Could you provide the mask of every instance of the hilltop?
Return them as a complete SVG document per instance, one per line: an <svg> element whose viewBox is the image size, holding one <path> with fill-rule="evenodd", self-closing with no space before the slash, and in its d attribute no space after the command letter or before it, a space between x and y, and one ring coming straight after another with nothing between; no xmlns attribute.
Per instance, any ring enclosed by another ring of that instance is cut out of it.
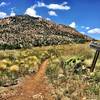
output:
<svg viewBox="0 0 100 100"><path fill-rule="evenodd" d="M19 16L9 17L2 19L0 19L0 49L14 49L25 48L29 48L34 46L38 46L55 45L61 44L74 43L81 43L83 42L92 40L92 38L88 38L88 36L83 35L73 28L69 26L67 26L60 24L56 24L53 22L45 20L45 19L33 17L26 15L21 15Z"/></svg>

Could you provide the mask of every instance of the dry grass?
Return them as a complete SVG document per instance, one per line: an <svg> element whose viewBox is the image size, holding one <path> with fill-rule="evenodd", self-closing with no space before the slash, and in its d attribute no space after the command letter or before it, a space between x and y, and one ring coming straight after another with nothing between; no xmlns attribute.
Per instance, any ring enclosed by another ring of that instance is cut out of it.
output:
<svg viewBox="0 0 100 100"><path fill-rule="evenodd" d="M64 97L68 98L64 100L66 100L69 98L72 100L87 100L89 98L88 100L91 100L91 98L94 100L96 100L91 97L97 98L98 98L98 94L100 93L100 84L99 86L100 78L100 72L99 74L100 66L100 56L97 63L95 72L91 74L88 73L84 74L74 74L73 72L73 68L75 68L77 62L78 64L81 58L83 58L85 59L85 61L81 63L81 67L85 67L89 66L90 68L93 58L93 56L95 52L95 50L94 50L89 47L89 43L85 43L87 44L74 44L64 45L52 46L38 47L30 49L12 50L4 50L6 51L1 50L0 53L0 62L2 66L1 65L0 75L0 79L2 83L2 78L3 76L3 80L8 74L10 74L11 78L14 74L15 76L15 78L19 78L20 74L28 74L31 72L38 71L38 70L37 66L40 65L42 60L47 57L50 57L49 62L48 69L46 73L48 77L48 78L53 85L54 87L54 97L56 94L56 99L58 100L59 98L66 98ZM17 69L18 73L7 71L8 70L13 66L15 67L11 68L15 71L17 67ZM70 64L65 66L65 63L69 61L70 59L70 57L73 61L70 62ZM66 71L66 75L64 74L64 70ZM73 64L74 59L75 60L74 64ZM19 75L17 77L15 74ZM4 81L6 82L6 78ZM7 68L7 70L4 69ZM6 64L6 68L5 66ZM60 99L62 100L64 99ZM64 63L61 63L62 62Z"/></svg>

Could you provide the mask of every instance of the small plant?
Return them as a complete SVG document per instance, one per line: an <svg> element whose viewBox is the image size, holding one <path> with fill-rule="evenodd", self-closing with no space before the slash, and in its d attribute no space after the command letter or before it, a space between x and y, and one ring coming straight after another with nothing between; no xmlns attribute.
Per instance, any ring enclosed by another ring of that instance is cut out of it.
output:
<svg viewBox="0 0 100 100"><path fill-rule="evenodd" d="M86 71L84 60L84 57L72 57L68 59L67 57L67 61L65 58L65 60L61 62L61 66L65 74L67 73L65 72L71 71L71 72L79 74L80 73L85 73Z"/></svg>
<svg viewBox="0 0 100 100"><path fill-rule="evenodd" d="M19 66L15 65L13 65L8 69L12 72L18 72L19 70Z"/></svg>
<svg viewBox="0 0 100 100"><path fill-rule="evenodd" d="M60 62L52 62L52 60L48 67L46 73L48 77L49 77L51 81L58 78L60 68L59 63Z"/></svg>
<svg viewBox="0 0 100 100"><path fill-rule="evenodd" d="M98 96L100 95L100 84L95 84L97 83L90 85L86 91L87 91Z"/></svg>
<svg viewBox="0 0 100 100"><path fill-rule="evenodd" d="M94 82L99 83L100 81L100 72L98 70L97 72L93 72L90 77L91 77L92 81L96 81Z"/></svg>

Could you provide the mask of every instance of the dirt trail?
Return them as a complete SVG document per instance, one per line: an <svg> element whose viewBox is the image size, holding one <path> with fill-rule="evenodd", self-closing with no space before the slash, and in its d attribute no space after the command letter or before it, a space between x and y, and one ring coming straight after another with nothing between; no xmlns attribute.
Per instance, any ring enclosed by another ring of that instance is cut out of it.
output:
<svg viewBox="0 0 100 100"><path fill-rule="evenodd" d="M45 73L48 63L48 59L46 60L40 65L40 69L39 70L35 75L26 77L25 79L21 84L21 86L16 88L17 93L16 91L15 95L11 96L10 96L3 100L53 100L53 99L50 94L52 87L50 86L49 85L46 79Z"/></svg>

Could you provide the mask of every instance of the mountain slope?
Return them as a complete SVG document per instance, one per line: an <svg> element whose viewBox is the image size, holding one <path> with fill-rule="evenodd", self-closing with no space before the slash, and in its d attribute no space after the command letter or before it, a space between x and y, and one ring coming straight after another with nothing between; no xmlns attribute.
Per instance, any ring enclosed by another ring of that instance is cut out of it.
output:
<svg viewBox="0 0 100 100"><path fill-rule="evenodd" d="M51 45L64 44L73 42L86 41L88 40L85 36L79 33L79 32L72 28L68 26L62 25L58 25L52 22L39 18L31 17L27 15L22 15L24 16L7 17L9 18L0 19L0 49L6 49L23 48L28 48L34 46Z"/></svg>

